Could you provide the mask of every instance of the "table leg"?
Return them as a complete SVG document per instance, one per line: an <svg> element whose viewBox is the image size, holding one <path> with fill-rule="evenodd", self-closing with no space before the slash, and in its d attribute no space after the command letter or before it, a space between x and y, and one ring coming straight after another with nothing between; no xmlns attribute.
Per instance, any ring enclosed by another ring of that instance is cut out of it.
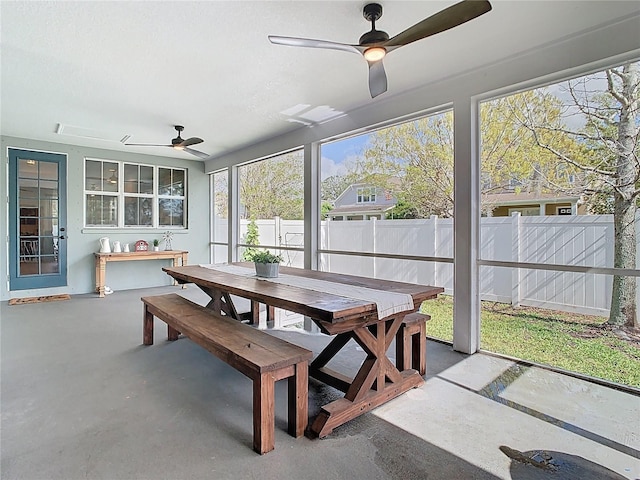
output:
<svg viewBox="0 0 640 480"><path fill-rule="evenodd" d="M99 295L100 299L105 297L105 288L106 266L106 259L96 257L95 262L96 291Z"/></svg>
<svg viewBox="0 0 640 480"><path fill-rule="evenodd" d="M336 427L424 383L424 379L414 370L407 370L400 372L387 356L386 353L404 317L398 316L368 327L359 327L350 332L338 335L320 354L310 366L310 375L345 392L345 397L323 406L311 427L311 432L320 437L324 437L331 433ZM337 354L351 337L365 350L367 356L353 380L349 380L342 375L325 368L326 363Z"/></svg>
<svg viewBox="0 0 640 480"><path fill-rule="evenodd" d="M154 316L148 309L148 307L145 303L143 311L143 345L153 345L154 341Z"/></svg>
<svg viewBox="0 0 640 480"><path fill-rule="evenodd" d="M200 286L200 287L211 299L207 305L207 308L211 309L218 314L223 314L235 319L239 319L239 315L234 304L230 294L217 289L204 287Z"/></svg>

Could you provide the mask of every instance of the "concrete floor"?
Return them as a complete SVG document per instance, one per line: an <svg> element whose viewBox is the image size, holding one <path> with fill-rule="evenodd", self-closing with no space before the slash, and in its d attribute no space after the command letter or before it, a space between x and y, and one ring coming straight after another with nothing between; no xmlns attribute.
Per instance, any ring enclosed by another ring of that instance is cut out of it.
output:
<svg viewBox="0 0 640 480"><path fill-rule="evenodd" d="M555 373L483 354L465 356L440 343L428 342L428 368L426 384L340 427L325 439L293 438L286 433L286 384L277 382L276 449L263 457L252 452L251 381L186 339L166 343L165 328L156 328L155 346L141 346L142 305L139 297L176 291L198 302L207 299L195 286L185 289L166 287L117 292L101 300L94 295L78 295L67 301L10 306L0 303L1 367L1 479L10 479L298 479L636 479L640 478L640 397ZM272 333L319 352L328 340L327 336L283 329ZM335 390L310 380L310 415L317 413L319 405L339 396ZM358 367L363 355L354 342L331 366L348 374Z"/></svg>

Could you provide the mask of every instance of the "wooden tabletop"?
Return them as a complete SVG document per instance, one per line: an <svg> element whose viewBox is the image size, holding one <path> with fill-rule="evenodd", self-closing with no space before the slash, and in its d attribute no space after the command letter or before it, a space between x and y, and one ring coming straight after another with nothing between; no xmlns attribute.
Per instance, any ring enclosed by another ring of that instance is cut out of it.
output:
<svg viewBox="0 0 640 480"><path fill-rule="evenodd" d="M246 277L196 265L177 267L164 267L163 270L181 283L194 283L202 288L219 289L225 292L298 313L319 321L332 323L377 316L377 308L375 303L298 287L270 282L251 277ZM443 288L393 281L280 266L280 273L288 275L294 275L397 293L411 294L415 309L419 308L422 301L436 297L439 293L443 292ZM237 263L253 269L253 264L247 263Z"/></svg>
<svg viewBox="0 0 640 480"><path fill-rule="evenodd" d="M162 250L156 251L148 250L146 251L112 252L94 252L95 257L100 258L120 258L124 259L128 257L156 257L160 258L169 257L173 257L189 253L188 251L178 250Z"/></svg>

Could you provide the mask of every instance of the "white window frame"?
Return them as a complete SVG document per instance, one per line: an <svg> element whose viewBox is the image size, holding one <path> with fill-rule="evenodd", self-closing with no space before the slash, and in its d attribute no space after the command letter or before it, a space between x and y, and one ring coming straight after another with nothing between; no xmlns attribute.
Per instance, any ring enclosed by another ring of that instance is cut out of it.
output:
<svg viewBox="0 0 640 480"><path fill-rule="evenodd" d="M361 204L376 203L376 194L377 192L375 187L357 187L357 203ZM369 198L366 201L365 198Z"/></svg>
<svg viewBox="0 0 640 480"><path fill-rule="evenodd" d="M161 165L156 165L126 161L119 161L101 158L85 157L83 164L83 228L90 230L100 230L107 229L111 230L122 229L130 230L137 229L148 230L162 228L162 229L187 230L188 208L187 202L188 194L188 169L180 167ZM87 224L87 196L92 194L117 197L118 202L117 225L101 225ZM104 162L117 164L117 174L118 180L116 192L96 191L86 188L87 161ZM125 193L124 188L124 168L125 164L139 167L143 166L153 168L153 194ZM152 225L125 225L125 198L152 198L153 204ZM184 172L184 188L183 195L159 195L159 168L168 169L172 171L180 170ZM174 199L183 201L183 225L159 225L159 203L161 199Z"/></svg>
<svg viewBox="0 0 640 480"><path fill-rule="evenodd" d="M165 166L157 166L154 172L154 192L155 196L154 207L154 223L158 228L179 229L183 229L187 227L187 176L188 170L184 168ZM160 210L159 205L161 199L180 200L183 202L183 220L182 225L160 225L159 220L159 216ZM171 170L171 174L173 179L173 172L178 170L183 171L184 186L182 195L169 195L165 194L161 195L159 193L159 169L166 169Z"/></svg>

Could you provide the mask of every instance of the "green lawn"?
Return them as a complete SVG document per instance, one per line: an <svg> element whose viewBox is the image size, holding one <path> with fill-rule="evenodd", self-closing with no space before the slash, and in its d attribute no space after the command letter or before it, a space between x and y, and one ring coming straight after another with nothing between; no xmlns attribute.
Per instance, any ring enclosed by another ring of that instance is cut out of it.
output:
<svg viewBox="0 0 640 480"><path fill-rule="evenodd" d="M640 344L621 339L602 326L607 319L601 317L581 315L529 307L513 308L509 305L482 301L481 330L481 345L482 349L564 369L640 388ZM453 298L446 295L424 303L421 311L430 314L432 318L427 325L427 335L452 342L453 334Z"/></svg>

